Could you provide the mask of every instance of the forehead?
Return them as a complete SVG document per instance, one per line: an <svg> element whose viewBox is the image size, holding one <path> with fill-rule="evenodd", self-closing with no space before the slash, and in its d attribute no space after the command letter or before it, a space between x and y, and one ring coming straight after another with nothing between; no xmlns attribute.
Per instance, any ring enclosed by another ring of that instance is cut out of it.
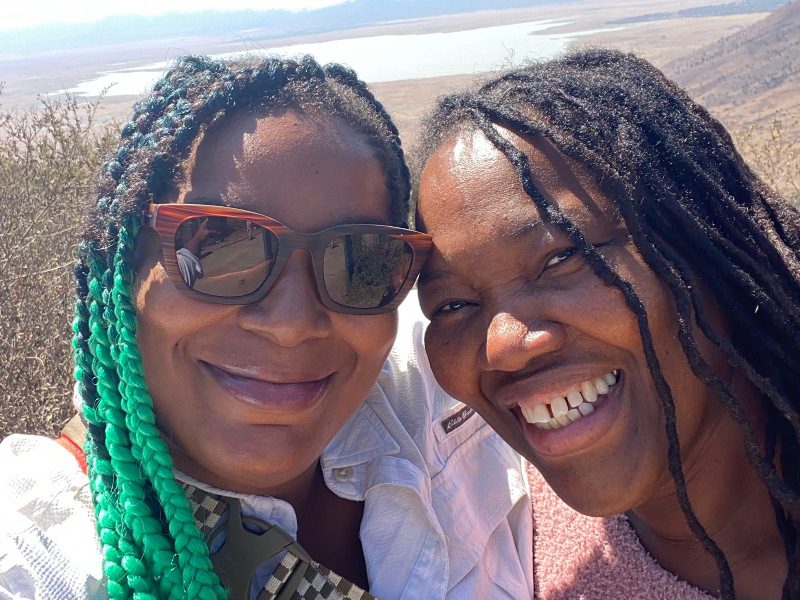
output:
<svg viewBox="0 0 800 600"><path fill-rule="evenodd" d="M433 234L433 229L454 230L446 225L456 219L469 218L473 225L493 236L500 229L507 235L522 234L543 224L540 209L523 187L517 170L510 160L479 130L467 130L456 133L445 140L430 157L421 174L419 193L419 211L422 225ZM612 202L600 192L594 180L578 165L570 161L553 146L542 139L526 139L502 127L497 127L498 133L520 150L528 162L533 185L548 202L557 206L579 227L595 220L616 220L616 209Z"/></svg>
<svg viewBox="0 0 800 600"><path fill-rule="evenodd" d="M218 202L267 214L299 230L325 226L337 220L384 219L389 212L389 194L384 172L366 136L341 119L304 113L289 109L276 114L261 116L251 113L234 114L213 125L198 144L185 164L187 180L178 202ZM325 212L312 224L313 207L326 206ZM302 221L292 226L293 219Z"/></svg>

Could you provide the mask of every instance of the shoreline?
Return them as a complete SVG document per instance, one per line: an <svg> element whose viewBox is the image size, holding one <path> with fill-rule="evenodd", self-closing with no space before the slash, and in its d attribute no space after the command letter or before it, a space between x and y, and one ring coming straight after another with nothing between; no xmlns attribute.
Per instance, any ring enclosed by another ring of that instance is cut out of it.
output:
<svg viewBox="0 0 800 600"><path fill-rule="evenodd" d="M173 59L187 53L217 54L231 52L264 49L266 41L272 47L387 35L410 35L462 31L534 21L557 21L563 23L542 33L556 35L596 30L605 27L614 19L652 13L675 6L667 0L629 0L612 8L600 0L577 0L568 4L498 10L491 10L389 22L338 31L271 39L258 39L258 31L248 32L246 40L234 33L224 38L181 38L123 44L92 49L49 53L11 60L0 58L0 71L5 84L0 100L4 110L25 110L38 105L37 94L44 90L69 89L107 73L123 69L133 69ZM574 38L569 47L605 46L638 53L660 68L720 38L733 34L763 17L764 12L718 17L694 17L638 23L616 32L598 32ZM403 79L368 83L396 120L404 140L414 141L416 123L437 96L467 86L492 71ZM123 120L138 95L105 96L100 104L97 116L100 121ZM733 111L725 126L740 129L766 117ZM684 8L709 4L707 0L689 0ZM786 101L769 110L769 115L788 109ZM93 102L97 97L81 96L80 101Z"/></svg>

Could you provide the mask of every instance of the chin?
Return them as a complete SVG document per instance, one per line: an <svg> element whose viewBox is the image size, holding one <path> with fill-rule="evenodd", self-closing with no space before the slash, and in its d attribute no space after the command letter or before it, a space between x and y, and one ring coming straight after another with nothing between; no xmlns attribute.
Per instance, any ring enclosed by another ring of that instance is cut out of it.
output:
<svg viewBox="0 0 800 600"><path fill-rule="evenodd" d="M591 517L607 517L627 512L642 503L641 495L646 488L645 482L632 473L610 472L589 466L582 468L574 463L557 468L542 464L540 471L550 487L565 503L578 512Z"/></svg>

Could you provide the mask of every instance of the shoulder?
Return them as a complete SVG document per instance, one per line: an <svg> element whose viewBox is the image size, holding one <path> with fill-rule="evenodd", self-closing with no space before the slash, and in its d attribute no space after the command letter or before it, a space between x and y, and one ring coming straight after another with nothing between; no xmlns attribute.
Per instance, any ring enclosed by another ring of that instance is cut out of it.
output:
<svg viewBox="0 0 800 600"><path fill-rule="evenodd" d="M438 384L433 376L424 346L424 337L428 322L422 313L414 291L400 307L397 339L367 404L385 422L393 421L397 427L386 427L396 432L395 439L413 440L413 444L400 443L399 457L408 457L413 452L417 457L416 463L427 479L427 491L422 495L446 541L448 572L448 598L490 597L527 597L532 587L532 529L527 485L521 459L489 426L475 411L448 395Z"/></svg>
<svg viewBox="0 0 800 600"><path fill-rule="evenodd" d="M39 436L13 435L0 442L0 512L4 515L0 523L0 592L11 593L14 598L57 597L85 598L89 592L100 590L102 566L94 525L94 514L88 480L73 455L51 439Z"/></svg>
<svg viewBox="0 0 800 600"><path fill-rule="evenodd" d="M65 492L77 503L90 502L87 479L74 456L50 438L38 436L14 434L0 442L0 488L4 492L0 497L0 506L6 513L24 509L26 515L32 519L47 511L50 506L65 501L61 496ZM1 527L8 527L7 523Z"/></svg>
<svg viewBox="0 0 800 600"><path fill-rule="evenodd" d="M424 337L428 322L422 313L417 300L416 289L412 291L398 309L398 331L395 342L378 378L376 385L367 401L379 412L388 412L402 423L404 428L420 447L429 444L432 425L440 418L444 418L449 413L465 407L451 397L438 385L432 373L424 345Z"/></svg>

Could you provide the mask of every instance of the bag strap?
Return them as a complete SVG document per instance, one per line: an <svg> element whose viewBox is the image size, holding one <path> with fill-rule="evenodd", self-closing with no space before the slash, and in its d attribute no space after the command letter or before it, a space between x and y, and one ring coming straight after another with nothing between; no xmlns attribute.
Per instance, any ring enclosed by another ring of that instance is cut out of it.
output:
<svg viewBox="0 0 800 600"><path fill-rule="evenodd" d="M214 542L220 535L224 535L224 545L211 558L217 573L231 592L231 600L248 600L250 581L257 567L267 559L284 553L279 562L258 596L256 600L377 600L374 596L313 560L300 544L279 527L262 520L242 516L239 500L208 493L188 484L183 484L197 523L209 546L217 546Z"/></svg>
<svg viewBox="0 0 800 600"><path fill-rule="evenodd" d="M279 527L262 520L241 516L240 500L211 494L188 484L182 483L198 526L209 545L220 535L224 535L225 541L219 551L211 555L215 570L231 592L232 600L248 600L250 580L257 567L265 560L283 552L283 556L259 594L256 600L377 600L374 596L313 560L296 541ZM87 437L87 429L80 414L76 414L64 427L55 441L72 454L83 472L87 474L87 462L83 447ZM263 533L253 533L250 529L259 530ZM227 512L227 520L221 519Z"/></svg>

